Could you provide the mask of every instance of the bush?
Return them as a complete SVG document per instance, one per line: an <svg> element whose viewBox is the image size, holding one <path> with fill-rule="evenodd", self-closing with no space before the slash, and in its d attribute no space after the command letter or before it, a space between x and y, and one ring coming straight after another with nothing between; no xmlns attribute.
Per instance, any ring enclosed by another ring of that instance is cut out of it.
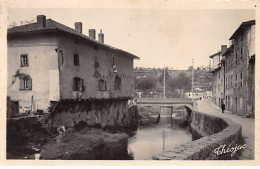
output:
<svg viewBox="0 0 260 169"><path fill-rule="evenodd" d="M80 121L80 122L74 125L75 130L78 131L79 131L85 127L87 127L87 122L85 121Z"/></svg>

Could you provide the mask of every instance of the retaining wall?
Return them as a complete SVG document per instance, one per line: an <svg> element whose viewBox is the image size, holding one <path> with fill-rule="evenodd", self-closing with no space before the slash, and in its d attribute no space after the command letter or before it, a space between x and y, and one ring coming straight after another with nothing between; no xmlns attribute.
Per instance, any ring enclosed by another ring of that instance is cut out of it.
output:
<svg viewBox="0 0 260 169"><path fill-rule="evenodd" d="M72 127L82 121L86 122L90 126L101 126L102 128L107 127L125 127L134 125L137 121L137 110L136 106L128 107L128 99L121 99L117 100L98 100L78 102L65 102L63 106L59 106L63 108L53 113L53 126L56 127L63 125L68 127Z"/></svg>
<svg viewBox="0 0 260 169"><path fill-rule="evenodd" d="M226 145L225 146L226 151L228 147L235 147L241 144L241 135L242 129L241 125L234 122L228 119L224 118L220 118L215 116L193 111L192 114L192 120L191 127L193 135L197 140L175 147L168 151L165 151L157 155L150 157L154 160L216 160L231 159L235 159L241 150L237 151L234 156L231 157L231 153L230 152L217 155L214 150L222 145Z"/></svg>

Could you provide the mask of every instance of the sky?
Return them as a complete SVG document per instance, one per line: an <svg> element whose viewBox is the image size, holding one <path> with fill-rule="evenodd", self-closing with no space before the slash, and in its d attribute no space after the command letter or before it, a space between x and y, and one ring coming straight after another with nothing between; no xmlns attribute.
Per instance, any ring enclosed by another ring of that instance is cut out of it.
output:
<svg viewBox="0 0 260 169"><path fill-rule="evenodd" d="M50 18L74 29L74 22L83 22L83 34L88 35L88 29L96 29L97 34L101 28L105 36L104 40L106 44L119 48L138 56L141 60L134 60L134 67L150 67L161 68L165 66L177 69L186 69L192 65L192 59L194 59L194 66L209 66L209 56L219 51L222 45L229 45L229 39L233 33L239 26L243 22L255 19L255 10L245 9L216 9L212 10L206 9L103 9L93 8L89 9L75 8L60 9L50 8L42 9L8 8L8 24L15 22L17 26L22 21L36 19L36 15L46 15L46 19Z"/></svg>

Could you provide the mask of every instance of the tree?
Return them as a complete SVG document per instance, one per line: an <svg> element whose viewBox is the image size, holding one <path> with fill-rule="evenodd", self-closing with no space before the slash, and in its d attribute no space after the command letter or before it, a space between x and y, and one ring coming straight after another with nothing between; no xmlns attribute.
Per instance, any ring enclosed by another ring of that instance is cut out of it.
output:
<svg viewBox="0 0 260 169"><path fill-rule="evenodd" d="M186 75L187 74L183 72L181 73L175 78L169 80L168 85L171 90L172 88L172 91L175 91L175 89L184 89L184 92L191 89L191 79Z"/></svg>
<svg viewBox="0 0 260 169"><path fill-rule="evenodd" d="M145 78L136 79L136 89L139 90L145 91L147 90L154 89L156 85L156 81L155 78L152 77L152 76L148 76Z"/></svg>
<svg viewBox="0 0 260 169"><path fill-rule="evenodd" d="M169 78L169 71L168 67L165 67L165 78L166 84ZM163 84L164 74L164 69L161 69L160 71L161 73L159 79L159 80L161 83L162 84Z"/></svg>

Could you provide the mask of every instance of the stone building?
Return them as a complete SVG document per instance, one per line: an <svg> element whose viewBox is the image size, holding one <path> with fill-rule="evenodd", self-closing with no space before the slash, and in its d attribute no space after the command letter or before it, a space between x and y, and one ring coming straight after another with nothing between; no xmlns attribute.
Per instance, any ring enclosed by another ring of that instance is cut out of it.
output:
<svg viewBox="0 0 260 169"><path fill-rule="evenodd" d="M222 45L221 47L221 51L218 52L210 56L209 56L213 61L213 65L211 73L213 74L213 78L214 80L212 84L212 100L216 105L220 107L222 102L224 98L224 72L223 65L221 62L223 53L227 50L227 45Z"/></svg>
<svg viewBox="0 0 260 169"><path fill-rule="evenodd" d="M132 96L134 88L133 60L139 57L117 48L112 47L104 43L104 35L101 29L96 41L96 33L95 29L89 29L89 36L82 34L82 22L76 22L74 30L51 19L46 19L45 15L37 15L37 22L11 28L8 28L8 94L11 100L19 104L20 112L28 111L33 112L40 110L47 113L50 107L58 111L54 117L58 125L66 125L71 126L82 120L92 124L113 125L125 119L127 115L127 101Z"/></svg>
<svg viewBox="0 0 260 169"><path fill-rule="evenodd" d="M223 62L225 73L225 91L224 89L225 97L225 102L227 109L234 113L242 116L247 115L254 116L254 95L255 91L254 89L254 85L255 53L255 20L243 22L237 29L229 39L232 43L228 50L223 54Z"/></svg>

